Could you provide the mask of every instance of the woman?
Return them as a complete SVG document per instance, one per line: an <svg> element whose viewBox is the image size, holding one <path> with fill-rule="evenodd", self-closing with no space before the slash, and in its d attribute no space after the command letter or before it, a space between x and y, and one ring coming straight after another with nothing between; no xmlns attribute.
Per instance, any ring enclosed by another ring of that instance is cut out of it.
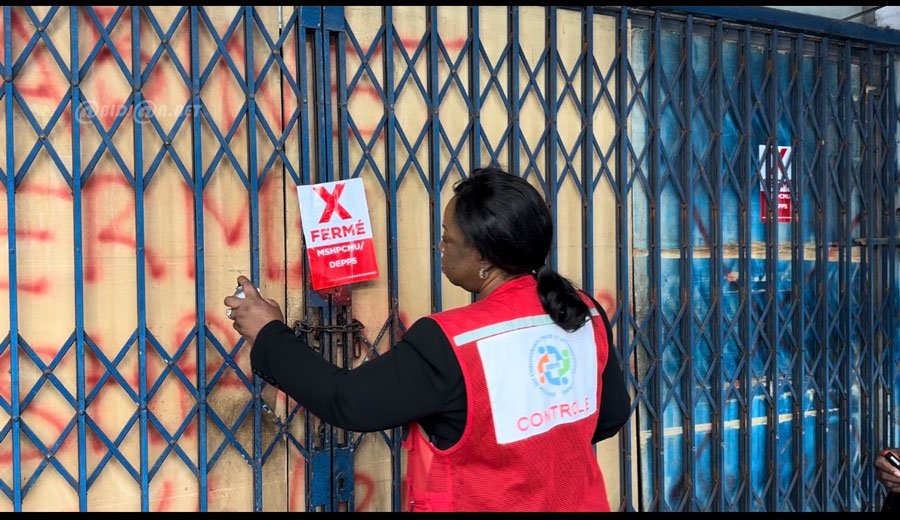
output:
<svg viewBox="0 0 900 520"><path fill-rule="evenodd" d="M515 511L537 510L608 511L604 480L591 445L616 433L630 416L630 405L619 363L608 358L612 339L610 325L601 307L544 264L552 243L552 223L548 207L535 189L525 181L494 167L474 170L468 179L458 182L444 212L441 269L450 282L478 295L478 302L419 319L390 351L351 371L329 364L291 332L276 301L263 299L245 277L238 277L247 299L225 298L236 330L252 343L251 362L255 374L280 388L315 415L332 424L353 431L374 431L410 425L404 444L409 454L407 477L409 508L415 511Z"/></svg>

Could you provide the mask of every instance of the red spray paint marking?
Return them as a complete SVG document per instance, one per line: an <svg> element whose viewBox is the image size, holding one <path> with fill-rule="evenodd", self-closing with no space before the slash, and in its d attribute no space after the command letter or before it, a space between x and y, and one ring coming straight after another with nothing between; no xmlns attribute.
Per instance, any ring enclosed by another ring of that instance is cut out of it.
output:
<svg viewBox="0 0 900 520"><path fill-rule="evenodd" d="M133 222L135 208L130 184L121 174L110 172L94 172L84 189L87 208L90 215L100 215L101 196L109 190L106 186L122 188L132 200L127 202L124 208L103 227L93 218L85 218L83 221L85 225L87 242L85 250L85 280L90 283L98 281L100 277L100 256L97 252L103 250L97 244L113 244L124 245L136 253L137 249L133 225L128 231L121 229L129 219ZM161 279L166 273L165 263L161 261L153 248L145 245L144 250L145 258L152 278Z"/></svg>
<svg viewBox="0 0 900 520"><path fill-rule="evenodd" d="M260 208L262 220L261 231L266 255L265 270L266 268L265 276L268 281L280 281L284 261L276 248L277 241L275 235L275 230L280 224L276 219L275 181L273 183L271 173L260 191Z"/></svg>
<svg viewBox="0 0 900 520"><path fill-rule="evenodd" d="M36 403L32 402L23 413L22 418L23 422L29 426L33 431L36 427L36 420L53 427L52 437L53 441L47 443L48 446L52 445L61 434L71 419L72 417L66 417ZM43 455L37 448L30 445L30 443L23 443L23 448L20 455L21 461L29 461L42 459ZM7 467L8 464L12 464L12 448L10 443L9 448L0 451L0 465ZM46 434L42 433L41 437L46 441L49 437Z"/></svg>
<svg viewBox="0 0 900 520"><path fill-rule="evenodd" d="M289 289L298 288L298 289L302 288L303 264L303 256L298 254L296 258L289 263L287 271L287 286ZM301 223L298 215L298 217L294 219L293 226L295 236L301 236L302 232Z"/></svg>
<svg viewBox="0 0 900 520"><path fill-rule="evenodd" d="M614 295L604 290L599 290L596 295L595 298L601 305L606 313L608 318L611 320L617 309L617 302Z"/></svg>
<svg viewBox="0 0 900 520"><path fill-rule="evenodd" d="M246 231L246 227L249 221L249 201L245 200L243 207L236 212L233 219L229 222L221 206L211 198L204 196L203 205L207 216L217 223L225 238L228 246L235 247L249 240L249 235ZM185 218L185 235L187 242L187 247L189 251L193 249L194 231L194 218ZM193 193L190 187L183 185L182 189L185 206L188 212L192 211L193 205ZM195 276L195 261L193 255L187 255L186 276L192 281Z"/></svg>
<svg viewBox="0 0 900 520"><path fill-rule="evenodd" d="M163 482L160 493L160 497L157 506L156 511L161 512L169 511L172 505L174 490L174 483L169 478Z"/></svg>
<svg viewBox="0 0 900 520"><path fill-rule="evenodd" d="M31 85L17 83L16 88L29 105L38 100L48 101L56 108L68 88L60 81L59 83L48 80L56 75L61 81L64 77L53 59L51 66L51 56L43 39L39 39L26 61L37 68L38 76L48 79ZM36 31L27 29L22 15L16 10L11 10L10 22L15 39L19 42L24 44L30 40ZM63 115L66 126L71 125L71 110L66 110ZM60 17L60 13L57 13L54 18ZM54 75L53 69L57 71Z"/></svg>
<svg viewBox="0 0 900 520"><path fill-rule="evenodd" d="M21 292L39 295L45 295L50 292L51 286L49 279L46 277L41 277L35 280L18 280L16 284L17 290ZM0 280L0 289L9 290L9 280Z"/></svg>
<svg viewBox="0 0 900 520"><path fill-rule="evenodd" d="M221 317L215 315L215 308L211 306L207 308L205 319L208 330L217 336L227 349L229 343L233 345L239 340L239 334L233 329L231 321L224 317L224 303ZM191 312L184 315L177 321L170 345L180 345L184 339L195 325L197 320L196 313ZM243 384L237 377L226 374L219 379L216 386L228 387L245 388ZM189 380L196 380L197 372L195 363L191 361L185 363L183 371ZM211 376L218 368L215 358L207 360L207 377ZM248 346L244 346L238 354L240 356L249 354ZM202 345L197 348L204 348ZM205 380L202 384L206 384Z"/></svg>
<svg viewBox="0 0 900 520"><path fill-rule="evenodd" d="M23 414L23 420L33 431L36 425L34 421L39 420L52 426L55 430L52 442L47 443L48 446L52 445L66 427L71 418L67 418L33 402ZM20 460L24 462L29 461L36 461L44 458L44 455L35 447L28 443L23 443L20 455ZM11 442L8 448L0 450L0 466L7 467L13 463ZM71 434L56 453L57 454L63 451L66 444L70 444ZM47 436L42 434L43 438Z"/></svg>
<svg viewBox="0 0 900 520"><path fill-rule="evenodd" d="M245 241L249 238L245 229L248 223L249 217L249 201L245 200L243 206L236 213L235 217L232 222L228 221L221 206L215 200L211 198L204 197L203 204L208 214L219 226L223 232L228 246L234 247Z"/></svg>
<svg viewBox="0 0 900 520"><path fill-rule="evenodd" d="M38 229L31 229L17 228L15 234L17 240L32 240L44 242L51 241L54 239L54 234L52 230L44 228ZM0 235L7 234L9 230L5 227L0 227Z"/></svg>
<svg viewBox="0 0 900 520"><path fill-rule="evenodd" d="M16 190L17 195L32 195L44 197L53 197L71 203L73 199L73 194L71 190L65 187L54 187L46 185L33 184L29 184L21 187ZM5 192L5 186L3 191Z"/></svg>
<svg viewBox="0 0 900 520"><path fill-rule="evenodd" d="M158 98L161 93L177 89L183 93L184 105L190 99L188 87L175 71L172 76L172 82L169 77L161 72L161 65L169 59L174 61L167 49L164 49L144 85L143 91L145 99L158 104ZM181 34L178 46L171 44L172 50L185 71L189 74L190 60L190 31L186 30L175 31ZM141 56L142 65L140 70L145 71L152 56L142 51ZM153 31L149 37L155 39L159 36ZM175 110L168 110L165 112L172 114ZM167 28L162 26L164 35ZM184 123L189 124L189 120ZM174 66L171 67L176 70Z"/></svg>
<svg viewBox="0 0 900 520"><path fill-rule="evenodd" d="M10 355L11 349L7 348L0 357L0 374L2 374L2 378L0 378L0 397L7 402L11 402L11 360ZM55 347L33 346L33 350L45 365L49 364L59 351L60 347ZM33 402L29 405L28 410L37 409L41 409L40 405ZM20 360L27 356L24 354L20 353ZM20 389L20 397L23 396ZM27 389L23 389L27 394Z"/></svg>
<svg viewBox="0 0 900 520"><path fill-rule="evenodd" d="M361 512L368 511L375 494L375 483L371 476L362 472L354 472L354 479L355 483L360 485L364 488L361 499L360 497L355 505L355 510Z"/></svg>
<svg viewBox="0 0 900 520"><path fill-rule="evenodd" d="M216 86L218 88L216 95L222 99L222 108L221 115L224 119L220 129L224 136L234 123L237 116L237 109L234 105L232 94L236 86L231 70L220 53L216 67L219 72L220 80ZM246 67L246 55L242 36L236 31L225 45L228 56L237 70L243 72ZM269 111L269 117L281 112L280 105L274 98L267 82L264 81L256 92L256 97ZM267 60L257 60L254 69L254 80L258 80L262 65ZM227 25L219 27L219 34L223 35L227 30ZM270 66L268 73L272 73L272 67L278 67L277 63ZM245 83L248 78L244 77Z"/></svg>
<svg viewBox="0 0 900 520"><path fill-rule="evenodd" d="M72 197L71 191L65 188L57 188L44 185L24 185L16 191L18 196L36 196L42 198L57 198L71 203ZM42 276L35 279L27 280L19 278L16 284L17 290L27 294L46 295L51 291L51 283L48 277ZM39 242L51 242L56 238L52 229L42 228L16 228L16 238L22 240L31 240ZM9 280L0 280L0 289L9 290ZM2 226L0 233L8 235L9 229Z"/></svg>
<svg viewBox="0 0 900 520"><path fill-rule="evenodd" d="M306 461L300 453L294 453L294 462L292 466L291 477L289 484L289 511L302 511L305 499L304 490L305 469Z"/></svg>

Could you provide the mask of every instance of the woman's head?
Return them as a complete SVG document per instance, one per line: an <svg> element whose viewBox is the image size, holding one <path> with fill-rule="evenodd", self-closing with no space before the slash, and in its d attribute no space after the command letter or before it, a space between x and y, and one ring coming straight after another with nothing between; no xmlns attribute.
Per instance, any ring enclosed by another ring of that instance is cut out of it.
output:
<svg viewBox="0 0 900 520"><path fill-rule="evenodd" d="M563 327L572 330L582 324L587 313L587 307L569 282L543 265L552 244L553 226L549 209L538 191L525 180L494 167L477 169L454 187L455 195L447 205L444 221L444 236L441 244L442 268L449 281L470 291L477 292L487 277L503 280L528 273L538 272L538 287L545 310Z"/></svg>
<svg viewBox="0 0 900 520"><path fill-rule="evenodd" d="M550 249L553 233L553 228L549 209L537 190L526 181L497 168L481 168L473 171L471 175L454 187L454 210L456 223L469 242L491 266L514 276L531 272L543 266Z"/></svg>

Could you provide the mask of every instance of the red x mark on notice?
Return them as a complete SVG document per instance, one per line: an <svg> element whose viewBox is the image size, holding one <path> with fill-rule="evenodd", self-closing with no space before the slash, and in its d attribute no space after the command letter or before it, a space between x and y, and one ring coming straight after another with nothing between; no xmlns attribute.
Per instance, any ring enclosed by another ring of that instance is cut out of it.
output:
<svg viewBox="0 0 900 520"><path fill-rule="evenodd" d="M344 189L344 184L336 184L333 191L330 194L324 186L318 186L313 190L325 201L326 206L318 223L324 223L330 221L335 211L337 211L338 215L341 219L351 219L351 215L338 201Z"/></svg>

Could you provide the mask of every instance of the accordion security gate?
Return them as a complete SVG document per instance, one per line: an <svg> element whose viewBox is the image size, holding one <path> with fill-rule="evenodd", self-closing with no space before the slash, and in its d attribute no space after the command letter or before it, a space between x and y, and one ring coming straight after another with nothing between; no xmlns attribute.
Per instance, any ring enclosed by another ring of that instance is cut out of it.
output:
<svg viewBox="0 0 900 520"><path fill-rule="evenodd" d="M777 21L770 10L748 10L758 18L726 23L729 8L673 8L659 12L626 8L484 7L4 7L2 11L0 177L3 181L8 261L0 265L0 306L0 510L399 510L403 501L400 430L363 434L331 428L251 376L247 346L229 326L221 302L241 272L282 303L295 330L336 363L353 368L385 351L418 316L472 300L440 277L441 214L455 182L474 166L496 161L532 182L550 201L558 227L550 263L603 302L614 324L618 359L625 365L635 413L618 438L598 447L613 502L628 510L868 510L881 501L870 464L880 446L899 444L898 220L896 32L873 29L864 40L845 24L825 35L800 15ZM295 185L353 177L364 179L382 274L378 280L328 294L306 291Z"/></svg>

